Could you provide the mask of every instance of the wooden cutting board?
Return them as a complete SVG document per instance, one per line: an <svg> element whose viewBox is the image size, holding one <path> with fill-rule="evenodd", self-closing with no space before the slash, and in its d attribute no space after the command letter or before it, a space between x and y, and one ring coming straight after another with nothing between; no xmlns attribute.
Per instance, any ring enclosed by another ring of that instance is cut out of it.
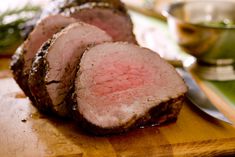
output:
<svg viewBox="0 0 235 157"><path fill-rule="evenodd" d="M0 131L0 156L5 157L54 157L139 157L175 156L206 156L235 155L235 128L225 123L212 118L206 115L193 106L189 101L185 103L177 121L167 125L161 126L150 127L142 129L137 129L124 134L108 137L96 137L88 135L80 130L73 122L49 117L39 114L22 92L12 78L7 78L7 71L0 73Z"/></svg>

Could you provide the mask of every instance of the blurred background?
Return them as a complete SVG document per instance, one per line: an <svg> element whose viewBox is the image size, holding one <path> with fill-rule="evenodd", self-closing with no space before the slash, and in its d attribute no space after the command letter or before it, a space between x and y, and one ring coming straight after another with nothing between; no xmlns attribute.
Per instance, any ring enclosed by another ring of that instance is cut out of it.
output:
<svg viewBox="0 0 235 157"><path fill-rule="evenodd" d="M35 5L44 5L50 0L12 0L8 1L1 1L0 4L0 11L1 13L10 9L20 8L23 7L28 4Z"/></svg>
<svg viewBox="0 0 235 157"><path fill-rule="evenodd" d="M23 41L23 35L21 32L25 23L37 15L37 14L43 6L47 4L48 0L11 0L9 1L0 1L0 57L9 57Z"/></svg>

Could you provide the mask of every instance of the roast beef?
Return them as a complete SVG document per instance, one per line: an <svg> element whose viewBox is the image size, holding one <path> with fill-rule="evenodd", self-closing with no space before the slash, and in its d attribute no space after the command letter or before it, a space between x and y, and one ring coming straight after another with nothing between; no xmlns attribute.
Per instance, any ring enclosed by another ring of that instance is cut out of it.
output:
<svg viewBox="0 0 235 157"><path fill-rule="evenodd" d="M43 43L53 36L53 34L59 31L63 28L72 23L76 22L77 20L73 18L60 15L52 15L54 16L49 16L39 22L32 32L30 34L26 41L18 48L15 54L16 55L13 55L11 64L11 68L13 72L14 78L24 92L31 100L32 101L34 101L32 96L28 87L28 80L29 72L31 68L33 58L34 58L36 53Z"/></svg>
<svg viewBox="0 0 235 157"><path fill-rule="evenodd" d="M48 7L46 7L43 11L41 17L45 17L49 15L64 14L68 16L74 17L82 21L96 26L106 31L112 37L114 41L125 41L133 43L137 43L135 37L133 33L133 25L123 3L119 0L57 0L50 3L49 2Z"/></svg>
<svg viewBox="0 0 235 157"><path fill-rule="evenodd" d="M42 47L39 51L33 63L29 78L29 83L30 89L36 101L36 105L40 111L45 112L52 112L60 116L67 116L66 99L65 99L69 91L73 84L77 69L77 65L79 62L81 56L87 47L90 46L107 41L111 41L112 39L107 33L100 29L92 25L87 24L80 22L69 25L69 26L64 29L60 32L54 35L48 42L44 43Z"/></svg>
<svg viewBox="0 0 235 157"><path fill-rule="evenodd" d="M135 37L133 33L133 26L131 20L129 16L125 11L121 11L115 8L112 4L108 3L85 3L85 4L65 10L65 14L80 20L87 23L94 25L104 30L112 37L114 41L126 41L132 43L137 43Z"/></svg>
<svg viewBox="0 0 235 157"><path fill-rule="evenodd" d="M176 118L182 106L187 88L185 84L174 68L165 61L159 57L159 55L149 49L141 48L133 44L119 42L115 43L105 43L94 46L85 52L80 62L74 85L74 89L71 106L74 117L79 123L78 125L81 126L92 133L100 135L118 133L128 130L132 128L147 124L159 124Z"/></svg>

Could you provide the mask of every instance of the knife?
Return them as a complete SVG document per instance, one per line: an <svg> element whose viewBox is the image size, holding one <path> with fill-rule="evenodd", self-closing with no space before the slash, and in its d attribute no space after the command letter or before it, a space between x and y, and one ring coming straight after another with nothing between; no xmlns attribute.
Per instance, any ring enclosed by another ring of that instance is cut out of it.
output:
<svg viewBox="0 0 235 157"><path fill-rule="evenodd" d="M190 73L183 68L177 68L177 70L179 73L181 75L188 86L189 88L187 93L186 94L187 98L197 107L201 110L209 115L222 121L226 122L230 124L232 124L232 122L225 117L211 102L207 97L206 95L200 88L194 80Z"/></svg>

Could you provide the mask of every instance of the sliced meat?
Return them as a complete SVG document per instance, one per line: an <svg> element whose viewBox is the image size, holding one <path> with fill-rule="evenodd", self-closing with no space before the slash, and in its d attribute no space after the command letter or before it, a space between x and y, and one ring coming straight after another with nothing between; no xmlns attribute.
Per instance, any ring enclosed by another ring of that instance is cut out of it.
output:
<svg viewBox="0 0 235 157"><path fill-rule="evenodd" d="M54 35L52 39L45 43L41 49L38 53L36 58L33 64L31 72L29 77L29 81L30 89L37 102L37 106L39 110L49 112L51 111L61 116L67 116L66 99L65 99L68 94L70 89L73 85L77 69L77 65L79 62L81 56L87 47L96 44L112 40L108 34L102 30L94 26L88 24L82 23L76 23L70 25L60 32Z"/></svg>
<svg viewBox="0 0 235 157"><path fill-rule="evenodd" d="M28 80L29 72L31 68L32 61L35 56L36 53L43 43L53 36L52 35L68 25L77 21L76 19L70 17L66 17L61 15L52 15L52 16L45 17L47 18L41 20L30 34L26 41L23 44L16 52L12 59L11 68L12 70L16 81L28 97L33 101L33 98L28 87Z"/></svg>
<svg viewBox="0 0 235 157"><path fill-rule="evenodd" d="M122 43L104 43L93 47L85 52L81 60L75 81L75 85L72 104L72 111L76 120L87 130L95 134L102 135L111 133L119 133L147 123L162 123L176 118L182 106L187 88L185 84L174 68L156 54L150 50L142 48L132 44Z"/></svg>
<svg viewBox="0 0 235 157"><path fill-rule="evenodd" d="M137 43L135 36L133 33L133 25L129 15L128 14L124 5L120 0L67 0L64 0L60 1L52 1L47 8L43 11L42 16L48 16L48 14L65 14L66 16L70 16L78 19L89 24L95 25L96 26L106 31L112 37L114 41L126 41L132 43Z"/></svg>
<svg viewBox="0 0 235 157"><path fill-rule="evenodd" d="M132 43L137 43L135 37L133 33L133 26L131 20L129 16L126 12L122 12L114 8L111 4L107 3L87 3L85 4L73 9L69 9L70 13L70 16L80 20L87 23L94 25L106 31L112 37L114 41L126 41Z"/></svg>

